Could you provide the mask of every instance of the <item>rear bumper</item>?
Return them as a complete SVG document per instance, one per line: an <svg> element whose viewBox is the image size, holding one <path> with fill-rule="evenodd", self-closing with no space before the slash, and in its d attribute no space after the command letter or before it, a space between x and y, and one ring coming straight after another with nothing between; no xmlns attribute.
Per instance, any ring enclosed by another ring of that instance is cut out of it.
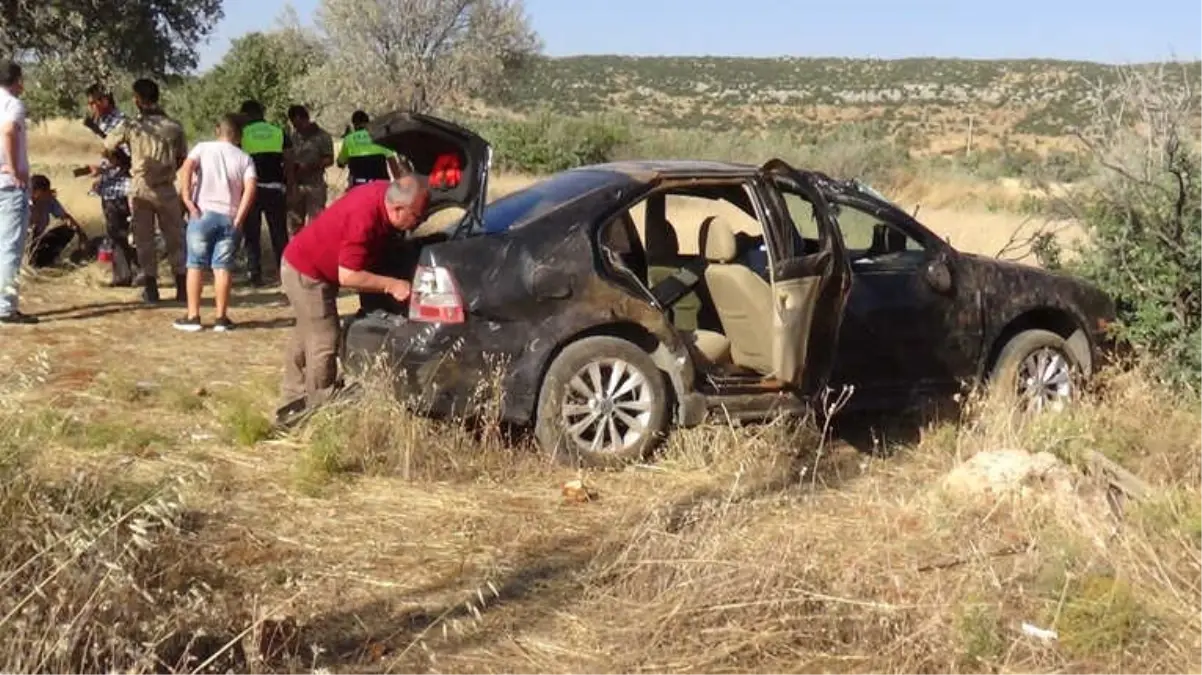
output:
<svg viewBox="0 0 1202 675"><path fill-rule="evenodd" d="M438 417L467 416L482 409L494 409L499 396L502 403L501 416L508 421L522 423L528 420L520 403L533 393L512 390L512 373L507 360L491 345L487 345L473 322L451 325L410 321L406 318L381 312L362 316L356 315L343 321L341 362L348 377L359 378L376 372L392 380L397 397L422 413Z"/></svg>

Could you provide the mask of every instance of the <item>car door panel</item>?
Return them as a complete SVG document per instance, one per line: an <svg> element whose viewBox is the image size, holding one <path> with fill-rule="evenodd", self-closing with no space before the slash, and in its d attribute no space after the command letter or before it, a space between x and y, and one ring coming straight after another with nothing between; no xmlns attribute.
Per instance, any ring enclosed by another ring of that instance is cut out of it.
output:
<svg viewBox="0 0 1202 675"><path fill-rule="evenodd" d="M813 316L818 304L822 281L822 276L809 276L778 281L773 285L774 305L774 318L773 362L776 373L803 373L809 346L809 328L813 323Z"/></svg>
<svg viewBox="0 0 1202 675"><path fill-rule="evenodd" d="M774 361L779 378L806 394L824 388L829 376L846 300L850 275L837 226L831 217L824 197L807 175L795 170L783 161L771 160L761 170L770 179L762 185L766 212L764 237L770 252L770 279L774 300ZM819 233L818 251L810 254L778 190L778 185L789 185L810 203Z"/></svg>
<svg viewBox="0 0 1202 675"><path fill-rule="evenodd" d="M846 333L838 349L833 379L840 383L853 385L860 390L905 390L932 385L946 380L935 366L943 334L948 328L945 321L949 299L935 294L921 277L919 270L885 266L877 267L860 264L854 266L852 290L846 310L848 324L856 327Z"/></svg>
<svg viewBox="0 0 1202 675"><path fill-rule="evenodd" d="M868 399L912 398L920 394L947 392L958 387L958 379L971 375L977 355L976 341L970 337L980 332L972 312L963 312L975 301L956 277L954 263L942 248L925 248L917 247L880 253L854 252L852 290L846 309L847 330L838 348L832 380L840 385L852 385ZM948 261L953 277L951 289L942 293L931 286L925 274L925 266L936 260ZM888 218L881 219L899 244L909 236L904 223ZM889 238L873 234L874 245Z"/></svg>

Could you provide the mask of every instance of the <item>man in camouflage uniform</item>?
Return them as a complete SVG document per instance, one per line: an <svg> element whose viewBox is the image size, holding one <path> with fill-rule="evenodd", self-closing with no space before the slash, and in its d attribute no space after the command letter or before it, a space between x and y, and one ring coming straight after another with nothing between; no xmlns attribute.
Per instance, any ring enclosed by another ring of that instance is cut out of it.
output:
<svg viewBox="0 0 1202 675"><path fill-rule="evenodd" d="M106 151L113 153L124 144L128 144L131 165L129 193L132 223L140 271L135 283L143 286L143 300L151 304L159 301L157 278L158 256L155 235L155 221L163 237L176 286L176 301L186 301L183 236L183 213L181 200L175 185L176 174L188 152L183 126L165 114L159 105L159 87L153 80L139 79L133 84L134 100L139 112L136 117L128 118L115 126L105 139Z"/></svg>
<svg viewBox="0 0 1202 675"><path fill-rule="evenodd" d="M327 198L326 169L334 163L333 141L330 135L310 119L309 111L302 105L293 105L286 112L293 131L289 136L292 149L294 183L288 200L289 228L293 235L319 214L325 207Z"/></svg>

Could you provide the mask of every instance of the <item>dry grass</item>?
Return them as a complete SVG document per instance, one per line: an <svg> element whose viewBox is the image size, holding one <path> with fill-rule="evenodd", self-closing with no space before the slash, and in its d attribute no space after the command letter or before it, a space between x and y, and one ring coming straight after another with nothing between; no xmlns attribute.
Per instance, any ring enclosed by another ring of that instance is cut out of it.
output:
<svg viewBox="0 0 1202 675"><path fill-rule="evenodd" d="M242 332L180 336L167 326L176 310L122 306L119 292L93 288L99 274L86 270L30 283L27 302L46 322L12 335L3 356L4 540L11 543L0 577L10 579L0 617L24 599L25 607L1 624L4 670L150 669L152 658L175 662L190 640L201 660L233 640L247 653L222 652L231 668L252 670L637 672L952 671L1196 671L1199 667L1199 433L1196 405L1174 402L1138 376L1112 376L1080 412L1031 424L988 406L971 408L960 418L880 429L873 453L856 452L859 435L846 431L823 443L818 433L775 424L737 429L721 424L677 434L654 468L583 476L600 498L585 504L564 504L558 486L578 474L554 466L495 426L475 428L414 418L386 395L369 395L361 408L328 412L289 438L263 441L260 421L274 401L286 312L266 293L239 295L233 307ZM983 448L1047 449L1071 461L1090 447L1116 458L1156 487L1152 501L1128 507L1117 527L1084 496L1071 509L1056 501L960 502L940 493L939 479L960 460ZM294 649L259 662L251 639L277 614L299 625ZM1058 631L1050 644L1021 634L1023 621ZM1025 552L994 555L1016 544Z"/></svg>
<svg viewBox="0 0 1202 675"><path fill-rule="evenodd" d="M372 387L360 407L328 411L288 438L265 439L263 417L274 403L289 318L275 291L238 292L232 310L239 332L180 335L168 327L178 307L143 308L128 291L101 289L102 269L47 273L25 285L22 300L44 323L8 331L0 358L0 564L0 671L148 671L190 661L238 671L591 672L1199 671L1202 471L1197 402L1175 400L1136 374L1106 376L1078 412L1030 422L986 401L968 406L961 416L877 426L866 442L860 428L839 429L832 437L781 423L743 428L717 424L674 435L655 466L582 476L600 497L588 503L564 503L559 486L579 474L551 464L494 423L472 426L419 419ZM1125 505L1119 521L1108 516L1084 478L1078 498L963 501L938 488L947 470L980 449L1048 450L1072 463L1093 448L1119 461L1154 486L1151 500ZM1050 643L1022 634L1024 621L1059 633Z"/></svg>

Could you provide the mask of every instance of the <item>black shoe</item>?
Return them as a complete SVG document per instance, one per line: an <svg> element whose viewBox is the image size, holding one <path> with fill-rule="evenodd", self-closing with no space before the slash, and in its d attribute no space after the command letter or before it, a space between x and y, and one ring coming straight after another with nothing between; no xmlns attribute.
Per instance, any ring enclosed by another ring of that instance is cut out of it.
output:
<svg viewBox="0 0 1202 675"><path fill-rule="evenodd" d="M157 285L157 280L150 278L144 282L142 297L143 302L153 304L158 303L160 299L159 293Z"/></svg>
<svg viewBox="0 0 1202 675"><path fill-rule="evenodd" d="M277 430L282 430L286 429L294 424L302 418L308 410L306 397L302 396L277 408L275 412L275 426Z"/></svg>
<svg viewBox="0 0 1202 675"><path fill-rule="evenodd" d="M187 298L186 293L186 275L175 275L175 287L176 289L175 302L186 302Z"/></svg>
<svg viewBox="0 0 1202 675"><path fill-rule="evenodd" d="M111 288L120 288L131 287L135 284L130 280L115 280L109 282L108 287Z"/></svg>
<svg viewBox="0 0 1202 675"><path fill-rule="evenodd" d="M173 327L178 330L186 332L197 332L202 330L203 328L200 317L184 317L173 322Z"/></svg>
<svg viewBox="0 0 1202 675"><path fill-rule="evenodd" d="M12 313L4 316L0 316L0 324L21 325L30 325L37 324L39 321L36 316L25 314L18 311Z"/></svg>
<svg viewBox="0 0 1202 675"><path fill-rule="evenodd" d="M226 317L221 317L216 319L212 329L217 332L225 332L233 330L235 327L234 323Z"/></svg>

